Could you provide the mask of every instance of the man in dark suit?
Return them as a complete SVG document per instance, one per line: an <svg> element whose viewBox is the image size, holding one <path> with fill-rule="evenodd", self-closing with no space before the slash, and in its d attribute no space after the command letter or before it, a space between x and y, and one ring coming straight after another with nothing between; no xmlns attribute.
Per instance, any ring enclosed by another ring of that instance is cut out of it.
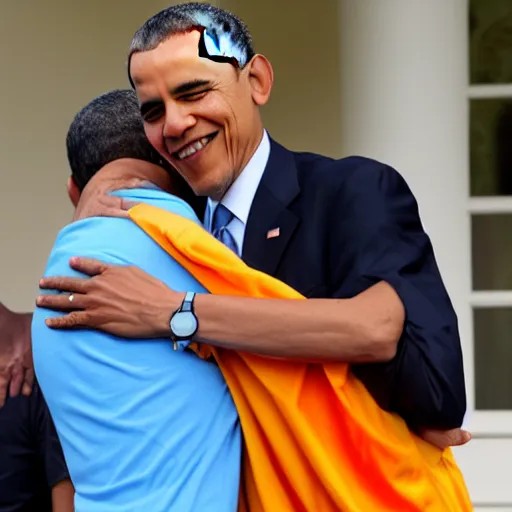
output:
<svg viewBox="0 0 512 512"><path fill-rule="evenodd" d="M382 407L400 414L415 431L456 429L440 440L424 435L441 445L465 443L469 435L459 430L466 408L462 358L456 317L438 271L430 241L422 227L415 199L402 177L393 168L365 158L330 159L319 155L290 152L270 139L263 127L259 110L270 98L274 70L266 58L254 52L247 28L236 16L209 5L192 3L169 7L149 20L135 35L130 49L129 76L138 96L148 138L156 149L177 169L198 196L207 196L205 226L253 267L277 277L311 299L306 301L274 300L198 295L193 304L184 304L184 297L136 268L110 266L93 260L73 259L71 265L93 279L46 278L40 286L72 293L73 301L68 300L68 294L39 296L38 306L67 310L70 314L48 322L52 328L92 327L125 337L168 337L185 345L191 340L276 357L349 362ZM98 197L96 211L77 210L78 218L100 213L127 215L106 188ZM195 320L188 326L168 324L171 317L182 314L184 308L192 308Z"/></svg>

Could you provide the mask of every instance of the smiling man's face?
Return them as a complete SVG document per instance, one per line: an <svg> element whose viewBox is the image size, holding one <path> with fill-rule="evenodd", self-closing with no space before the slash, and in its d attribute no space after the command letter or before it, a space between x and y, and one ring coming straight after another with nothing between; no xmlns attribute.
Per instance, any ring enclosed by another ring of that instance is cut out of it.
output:
<svg viewBox="0 0 512 512"><path fill-rule="evenodd" d="M214 62L207 58L200 57L198 51L200 32L195 30L184 34L174 35L153 50L134 54L131 59L130 74L138 96L147 136L151 143L182 175L197 195L205 195L219 200L244 168L259 144L263 130L258 107L268 100L272 82L272 70L267 60L258 55L241 71L231 64Z"/></svg>

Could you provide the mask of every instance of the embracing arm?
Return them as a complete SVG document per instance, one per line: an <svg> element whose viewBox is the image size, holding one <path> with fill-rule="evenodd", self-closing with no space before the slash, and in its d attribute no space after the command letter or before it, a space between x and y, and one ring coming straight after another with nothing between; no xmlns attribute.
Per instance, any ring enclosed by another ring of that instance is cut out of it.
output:
<svg viewBox="0 0 512 512"><path fill-rule="evenodd" d="M421 224L416 201L402 177L392 168L381 166L360 169L351 179L352 190L356 190L354 203L348 206L349 211L338 211L339 218L350 218L353 235L346 245L355 247L352 257L357 271L350 283L342 277L342 271L346 266L341 257L338 273L340 282L334 284L333 296L343 296L355 290L364 290L376 283L385 281L395 290L404 308L405 320L395 357L387 363L353 365L353 371L363 382L382 408L396 412L405 419L412 428L453 429L461 426L466 408L466 401L462 353L456 315L441 278L430 241ZM334 269L337 263L331 260Z"/></svg>
<svg viewBox="0 0 512 512"><path fill-rule="evenodd" d="M388 361L393 358L403 325L403 308L397 295L387 283L379 283L352 299L289 300L285 299L261 299L200 294L196 296L195 306L200 325L198 340L222 347L247 351L275 357L356 362ZM57 277L42 279L41 287L74 292L73 310L69 315L47 319L47 324L52 328L93 327L125 338L169 337L169 320L171 313L181 305L184 295L173 291L164 284L136 267L116 266L82 258L72 258L71 265L81 272L95 276L91 279ZM70 309L69 294L56 295L40 295L37 300L37 306L65 310Z"/></svg>
<svg viewBox="0 0 512 512"><path fill-rule="evenodd" d="M268 356L316 361L373 362L389 361L394 357L404 320L404 311L398 296L387 283L379 283L351 299L328 299L296 300L257 299L210 295L199 295L196 299L196 312L200 321L198 341L226 348L246 351Z"/></svg>

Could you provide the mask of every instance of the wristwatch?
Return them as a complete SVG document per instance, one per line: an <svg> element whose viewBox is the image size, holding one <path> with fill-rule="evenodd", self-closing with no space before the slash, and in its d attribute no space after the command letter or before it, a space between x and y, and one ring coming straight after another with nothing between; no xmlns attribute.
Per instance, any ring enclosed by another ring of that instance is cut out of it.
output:
<svg viewBox="0 0 512 512"><path fill-rule="evenodd" d="M194 301L196 293L192 292L187 292L181 305L172 315L170 321L170 336L173 343L174 350L183 350L188 347L197 331L199 326L198 320L194 312Z"/></svg>

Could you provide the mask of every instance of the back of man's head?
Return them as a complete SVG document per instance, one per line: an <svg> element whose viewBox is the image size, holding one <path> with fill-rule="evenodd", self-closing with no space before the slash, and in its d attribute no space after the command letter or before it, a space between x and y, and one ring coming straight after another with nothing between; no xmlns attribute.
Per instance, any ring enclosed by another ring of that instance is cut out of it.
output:
<svg viewBox="0 0 512 512"><path fill-rule="evenodd" d="M150 18L135 34L130 45L128 69L131 57L134 53L150 51L174 35L205 29L212 44L205 48L207 58L220 61L236 61L237 66L241 69L254 57L255 53L250 33L244 22L232 13L206 3L190 2L168 7Z"/></svg>
<svg viewBox="0 0 512 512"><path fill-rule="evenodd" d="M91 178L103 167L116 160L129 158L148 162L162 167L169 172L175 172L161 157L148 141L146 137L136 95L132 90L114 90L98 97L91 102L77 114L70 126L66 139L67 153L73 179L79 189L83 190Z"/></svg>

